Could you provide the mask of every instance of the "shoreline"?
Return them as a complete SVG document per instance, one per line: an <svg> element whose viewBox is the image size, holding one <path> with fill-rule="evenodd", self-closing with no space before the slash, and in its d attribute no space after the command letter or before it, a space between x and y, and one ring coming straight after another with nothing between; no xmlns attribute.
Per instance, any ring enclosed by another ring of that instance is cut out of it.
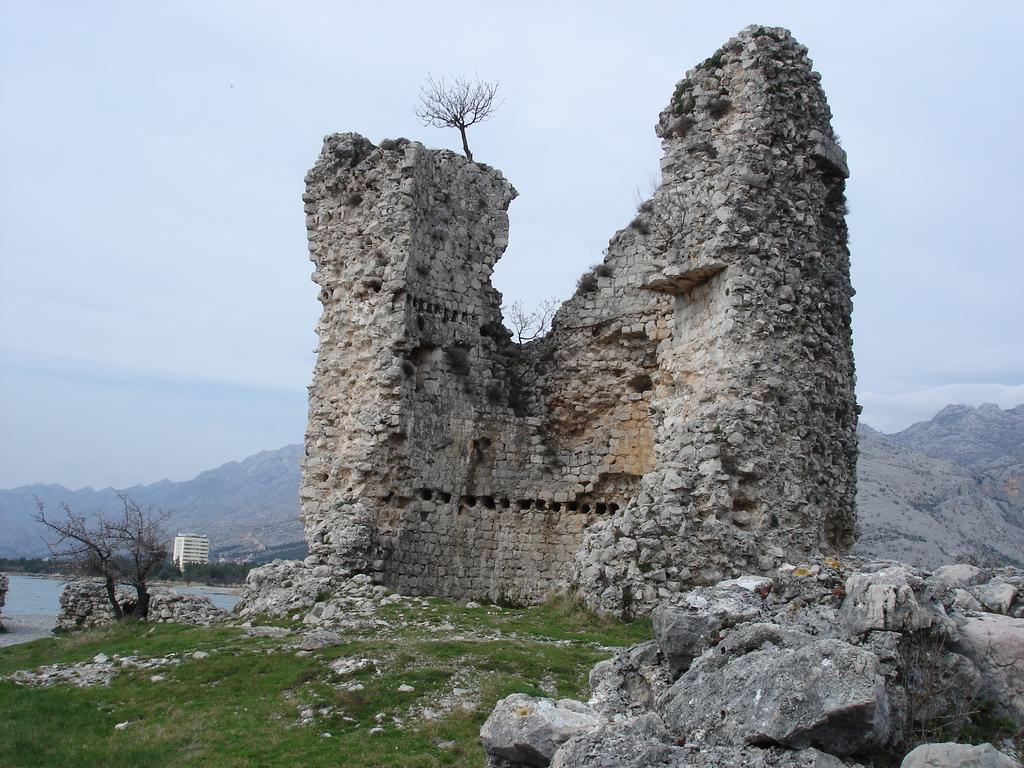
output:
<svg viewBox="0 0 1024 768"><path fill-rule="evenodd" d="M238 595L245 584L229 585L224 584L214 585L197 582L187 582L157 580L149 582L154 586L173 588L200 588L216 594L223 594ZM74 577L61 574L33 573L16 571L2 571L9 576L20 576L24 577L66 581Z"/></svg>

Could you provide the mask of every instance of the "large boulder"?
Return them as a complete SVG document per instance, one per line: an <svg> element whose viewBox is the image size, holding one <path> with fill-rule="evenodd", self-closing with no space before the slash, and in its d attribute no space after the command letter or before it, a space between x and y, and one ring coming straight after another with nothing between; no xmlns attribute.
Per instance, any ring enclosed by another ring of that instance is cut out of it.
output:
<svg viewBox="0 0 1024 768"><path fill-rule="evenodd" d="M581 702L566 699L557 701L546 698L537 698L522 694L513 694L498 702L479 732L491 765L519 767L534 766L541 768L548 765L558 747L574 736L592 730L605 721L599 713Z"/></svg>
<svg viewBox="0 0 1024 768"><path fill-rule="evenodd" d="M952 588L959 588L977 585L983 583L987 578L986 573L976 566L968 564L952 564L939 567L932 574L932 579L943 583Z"/></svg>
<svg viewBox="0 0 1024 768"><path fill-rule="evenodd" d="M894 566L874 572L855 573L848 578L845 585L845 597L840 613L840 621L849 636L853 636L876 630L903 632L913 632L930 628L939 618L932 603L919 601L915 589L921 590L925 587L923 580L913 575L907 568Z"/></svg>
<svg viewBox="0 0 1024 768"><path fill-rule="evenodd" d="M836 755L857 754L886 745L891 735L890 710L878 659L873 653L836 639L815 640L806 636L795 648L792 640L768 630L771 625L750 625L737 635L761 633L762 640L756 649L741 640L704 655L673 685L658 704L667 727L676 735L714 743L797 748L815 747Z"/></svg>
<svg viewBox="0 0 1024 768"><path fill-rule="evenodd" d="M589 683L591 694L590 705L605 715L624 714L638 714L651 709L655 701L671 684L672 678L657 644L653 641L633 647L616 651L612 658L597 663L590 672Z"/></svg>
<svg viewBox="0 0 1024 768"><path fill-rule="evenodd" d="M951 742L920 745L905 756L899 768L1021 768L1021 764L995 749L990 743L975 746Z"/></svg>
<svg viewBox="0 0 1024 768"><path fill-rule="evenodd" d="M812 749L794 751L775 748L763 749L752 747L679 743L666 730L658 716L650 713L621 723L608 723L594 730L571 739L558 749L551 763L551 768L684 768L844 768L844 763L834 756Z"/></svg>
<svg viewBox="0 0 1024 768"><path fill-rule="evenodd" d="M678 675L687 669L695 658L719 641L721 631L744 622L754 621L760 616L762 599L736 582L723 584L710 588L698 588L678 596L657 606L652 613L652 619L655 639L673 675Z"/></svg>
<svg viewBox="0 0 1024 768"><path fill-rule="evenodd" d="M994 702L1019 721L1024 721L1024 619L988 613L981 613L961 619L958 636L953 649L970 659L981 673L986 687L987 698Z"/></svg>

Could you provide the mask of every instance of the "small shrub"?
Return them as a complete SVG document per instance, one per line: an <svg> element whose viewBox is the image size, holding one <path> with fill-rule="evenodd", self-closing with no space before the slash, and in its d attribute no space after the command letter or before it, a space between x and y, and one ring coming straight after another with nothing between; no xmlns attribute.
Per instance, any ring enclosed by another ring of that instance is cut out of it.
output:
<svg viewBox="0 0 1024 768"><path fill-rule="evenodd" d="M722 117L730 111L732 104L729 98L721 97L711 101L708 106L708 112L712 117L717 119Z"/></svg>
<svg viewBox="0 0 1024 768"><path fill-rule="evenodd" d="M635 217L630 226L641 235L646 235L650 234L651 228L648 222L639 216Z"/></svg>
<svg viewBox="0 0 1024 768"><path fill-rule="evenodd" d="M612 275L613 271L611 267L604 263L602 263L595 266L591 270L596 277L609 277Z"/></svg>
<svg viewBox="0 0 1024 768"><path fill-rule="evenodd" d="M718 151L710 141L704 141L694 146L694 151L703 154L712 159L718 158Z"/></svg>
<svg viewBox="0 0 1024 768"><path fill-rule="evenodd" d="M598 280L593 272L588 272L581 276L578 281L577 288L577 292L584 294L595 292L598 288Z"/></svg>
<svg viewBox="0 0 1024 768"><path fill-rule="evenodd" d="M410 361L406 360L402 362L402 372L407 376L411 377L415 373L416 369L414 365Z"/></svg>
<svg viewBox="0 0 1024 768"><path fill-rule="evenodd" d="M383 150L392 150L398 148L398 142L393 139L384 139L379 143L379 148Z"/></svg>
<svg viewBox="0 0 1024 768"><path fill-rule="evenodd" d="M676 137L681 138L686 136L690 130L696 123L695 119L687 115L683 115L675 119L671 125L672 131Z"/></svg>
<svg viewBox="0 0 1024 768"><path fill-rule="evenodd" d="M346 198L345 203L346 206L353 207L360 205L363 200L362 194L358 193L352 193Z"/></svg>
<svg viewBox="0 0 1024 768"><path fill-rule="evenodd" d="M725 63L725 50L719 49L702 63L701 67L705 69L711 70L719 68Z"/></svg>
<svg viewBox="0 0 1024 768"><path fill-rule="evenodd" d="M642 213L648 213L652 212L654 207L653 200L649 199L639 204L638 211Z"/></svg>
<svg viewBox="0 0 1024 768"><path fill-rule="evenodd" d="M463 346L455 346L445 349L444 354L449 368L456 376L464 376L468 374L470 370L469 361L469 350Z"/></svg>

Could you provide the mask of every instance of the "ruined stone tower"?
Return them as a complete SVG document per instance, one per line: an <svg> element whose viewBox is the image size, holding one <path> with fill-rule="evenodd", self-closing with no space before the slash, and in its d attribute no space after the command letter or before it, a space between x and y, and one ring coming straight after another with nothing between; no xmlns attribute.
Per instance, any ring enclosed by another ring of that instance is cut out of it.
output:
<svg viewBox="0 0 1024 768"><path fill-rule="evenodd" d="M656 128L664 149L661 186L628 226L612 236L605 258L557 313L550 334L534 343L515 345L501 322L501 296L490 284L492 270L508 241L507 208L517 193L498 170L405 140L372 143L357 134L332 134L306 180L307 229L323 309L303 468L302 512L312 558L340 572L362 571L400 592L536 602L549 592L576 586L598 608L639 611L686 584L710 582L852 543L857 419L850 328L851 298L844 195L846 155L834 142L829 109L805 50L783 29L749 27L680 81Z"/></svg>

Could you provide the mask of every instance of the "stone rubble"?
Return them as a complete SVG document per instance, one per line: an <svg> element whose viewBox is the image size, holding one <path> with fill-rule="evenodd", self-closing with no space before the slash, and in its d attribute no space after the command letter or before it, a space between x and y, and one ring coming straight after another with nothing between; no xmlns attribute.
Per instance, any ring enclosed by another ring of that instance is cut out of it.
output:
<svg viewBox="0 0 1024 768"><path fill-rule="evenodd" d="M18 670L6 676L0 676L0 680L8 680L22 686L45 687L68 684L82 688L100 686L109 686L114 677L121 672L137 670L147 672L181 664L183 660L173 653L163 657L148 658L135 655L121 656L116 654L109 656L99 653L90 661L71 664L46 665L31 669ZM165 679L163 675L155 674L149 677L150 682L160 682Z"/></svg>
<svg viewBox="0 0 1024 768"><path fill-rule="evenodd" d="M748 27L680 81L655 130L663 144L661 183L630 225L614 234L604 256L555 315L550 333L533 343L517 344L502 323L501 299L490 276L508 241L508 207L518 193L497 169L403 139L372 142L355 133L331 134L306 179L304 202L310 256L323 307L299 495L310 555L304 563L271 564L253 576L240 615L299 613L314 625L332 610L328 597L358 574L399 593L529 603L575 586L594 608L629 615L645 611L686 587L774 569L783 562L841 550L852 544L857 422L850 330L851 297L844 194L847 163L830 125L830 111L806 50L783 28Z"/></svg>
<svg viewBox="0 0 1024 768"><path fill-rule="evenodd" d="M819 558L800 566L784 564L771 579L733 579L674 595L653 610L654 641L623 650L595 666L590 675L591 699L584 706L598 721L587 730L549 715L539 724L533 710L549 713L553 703L519 694L499 702L482 737L494 768L553 765L568 768L683 766L850 766L860 759L899 749L916 733L939 733L938 723L964 724L982 706L1024 725L1024 591L1019 589L1024 573L1018 569L925 571L890 562L864 562ZM1007 592L1016 587L1012 600L993 603L1000 613L963 609L956 593L962 591L975 600L985 591ZM525 747L534 733L543 733L545 744L563 744L544 761ZM989 755L979 748L942 747L934 755ZM939 762L935 765L1003 765L964 757L962 762ZM907 765L931 765L932 753L918 752Z"/></svg>
<svg viewBox="0 0 1024 768"><path fill-rule="evenodd" d="M84 579L68 581L61 595L57 629L66 631L89 628L113 622L114 614L101 581ZM179 593L173 589L164 587L150 587L149 621L204 625L208 625L226 618L228 614L203 596ZM118 600L123 605L135 600L134 588L118 587L117 592Z"/></svg>

